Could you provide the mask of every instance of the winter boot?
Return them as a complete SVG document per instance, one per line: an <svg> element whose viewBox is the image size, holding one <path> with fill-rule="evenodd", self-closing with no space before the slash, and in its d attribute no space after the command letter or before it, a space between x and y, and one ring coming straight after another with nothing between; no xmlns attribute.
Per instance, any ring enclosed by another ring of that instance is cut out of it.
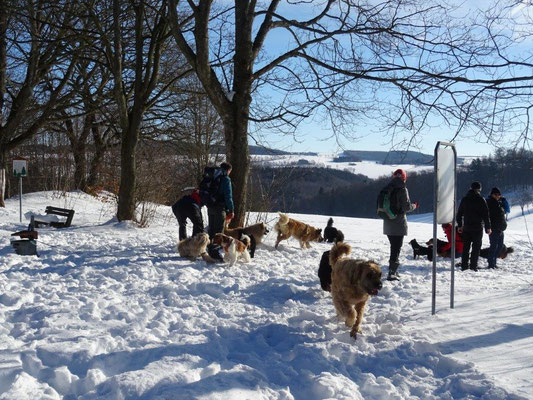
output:
<svg viewBox="0 0 533 400"><path fill-rule="evenodd" d="M388 275L386 279L389 281L395 281L399 280L399 275L397 271L399 266L399 263L390 263L389 266L389 270Z"/></svg>

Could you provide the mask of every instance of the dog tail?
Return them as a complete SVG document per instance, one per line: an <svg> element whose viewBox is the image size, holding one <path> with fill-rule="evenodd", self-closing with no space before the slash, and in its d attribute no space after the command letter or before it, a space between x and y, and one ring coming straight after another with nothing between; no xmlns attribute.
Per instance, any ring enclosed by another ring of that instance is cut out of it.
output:
<svg viewBox="0 0 533 400"><path fill-rule="evenodd" d="M330 217L327 223L327 227L331 227L332 226L334 221L332 221L334 220Z"/></svg>
<svg viewBox="0 0 533 400"><path fill-rule="evenodd" d="M245 244L246 248L250 248L251 244L251 240L249 236L245 234L242 234L240 240L242 242Z"/></svg>
<svg viewBox="0 0 533 400"><path fill-rule="evenodd" d="M351 252L351 247L348 243L339 242L334 245L330 251L329 260L331 266L335 265L338 260L344 255L350 254Z"/></svg>

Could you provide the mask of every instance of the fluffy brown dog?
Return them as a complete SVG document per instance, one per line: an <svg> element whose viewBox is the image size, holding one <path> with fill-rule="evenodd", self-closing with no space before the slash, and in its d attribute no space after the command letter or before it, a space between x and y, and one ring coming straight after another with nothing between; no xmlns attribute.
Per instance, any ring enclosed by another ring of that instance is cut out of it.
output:
<svg viewBox="0 0 533 400"><path fill-rule="evenodd" d="M178 251L181 257L186 257L194 261L200 255L205 261L215 263L213 262L217 262L207 254L206 248L210 241L208 233L199 233L195 235L195 236L181 240L178 244Z"/></svg>
<svg viewBox="0 0 533 400"><path fill-rule="evenodd" d="M287 214L279 213L279 220L275 225L275 229L278 233L275 248L277 248L280 242L288 239L292 236L299 240L301 248L310 248L310 241L316 241L318 242L323 241L322 234L322 229L318 229L299 221L289 218Z"/></svg>
<svg viewBox="0 0 533 400"><path fill-rule="evenodd" d="M350 336L355 339L358 332L360 332L360 326L362 322L366 304L371 295L377 295L382 286L381 278L382 274L380 267L375 262L358 259L343 258L343 256L351 252L351 247L345 243L337 243L332 248L329 256L332 267L331 284L331 292L334 305L339 316L344 318L346 326L351 327Z"/></svg>
<svg viewBox="0 0 533 400"><path fill-rule="evenodd" d="M250 244L250 238L246 235L242 235L242 240L238 240L234 238L227 235L220 233L216 233L213 239L213 243L219 245L223 248L225 252L224 261L229 262L230 267L236 262L237 258L241 258L245 262L250 262L250 256L248 252L248 248Z"/></svg>
<svg viewBox="0 0 533 400"><path fill-rule="evenodd" d="M261 244L263 238L269 231L265 223L263 222L258 222L260 223L253 224L243 228L243 233L249 236L253 236L257 244Z"/></svg>

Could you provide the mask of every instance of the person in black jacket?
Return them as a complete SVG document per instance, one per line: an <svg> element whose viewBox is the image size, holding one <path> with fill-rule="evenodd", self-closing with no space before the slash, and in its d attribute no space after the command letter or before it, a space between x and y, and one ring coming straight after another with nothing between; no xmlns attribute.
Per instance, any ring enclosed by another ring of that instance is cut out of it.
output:
<svg viewBox="0 0 533 400"><path fill-rule="evenodd" d="M172 206L172 210L179 224L179 239L180 241L187 238L187 233L186 228L188 219L193 223L193 229L192 236L194 236L198 233L203 233L204 231L203 219L201 211L202 204L197 188L190 195L186 195L181 198Z"/></svg>
<svg viewBox="0 0 533 400"><path fill-rule="evenodd" d="M458 232L462 235L463 245L462 261L461 270L470 269L477 272L478 261L482 242L483 226L487 234L491 235L491 225L487 203L481 195L481 184L476 181L471 184L471 188L461 200L456 217ZM470 248L473 249L470 255Z"/></svg>
<svg viewBox="0 0 533 400"><path fill-rule="evenodd" d="M487 199L487 203L489 212L489 216L491 223L492 232L489 236L490 244L488 262L488 268L496 268L496 261L504 245L504 232L507 226L505 211L505 208L501 200L502 196L500 191L497 187L493 187Z"/></svg>

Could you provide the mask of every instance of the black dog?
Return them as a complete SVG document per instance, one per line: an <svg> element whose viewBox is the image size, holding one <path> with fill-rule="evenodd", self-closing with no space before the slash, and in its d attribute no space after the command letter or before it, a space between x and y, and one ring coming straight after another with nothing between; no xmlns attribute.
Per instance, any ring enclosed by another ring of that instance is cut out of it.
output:
<svg viewBox="0 0 533 400"><path fill-rule="evenodd" d="M514 248L512 247L508 247L504 244L503 247L499 255L498 256L499 259L504 259L506 258L508 254L512 254L514 252ZM480 250L480 257L487 258L489 257L489 252L490 248L485 248Z"/></svg>
<svg viewBox="0 0 533 400"><path fill-rule="evenodd" d="M331 278L332 268L329 262L329 258L330 250L324 252L321 258L319 267L318 271L318 275L320 280L321 286L324 291L331 291L331 284L332 280Z"/></svg>
<svg viewBox="0 0 533 400"><path fill-rule="evenodd" d="M344 235L341 231L331 225L333 225L333 219L329 218L327 225L323 232L324 241L331 243L335 242L340 242L344 241Z"/></svg>

